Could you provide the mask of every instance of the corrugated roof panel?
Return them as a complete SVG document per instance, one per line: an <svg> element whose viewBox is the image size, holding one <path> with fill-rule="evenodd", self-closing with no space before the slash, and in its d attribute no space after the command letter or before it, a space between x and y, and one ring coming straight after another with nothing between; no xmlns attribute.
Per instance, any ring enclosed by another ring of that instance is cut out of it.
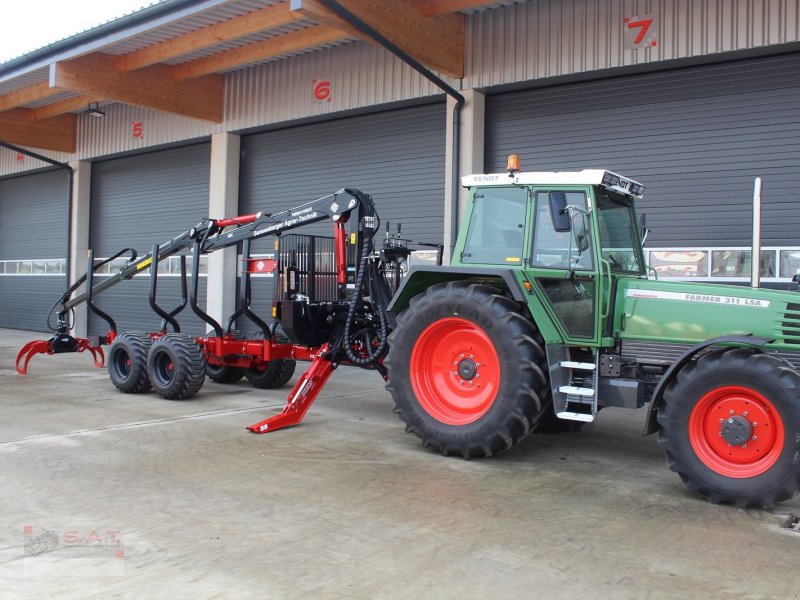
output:
<svg viewBox="0 0 800 600"><path fill-rule="evenodd" d="M313 24L311 21L300 21L277 28L266 30L262 32L244 37L232 40L210 47L199 50L190 54L180 56L164 62L166 64L174 65L183 63L247 45L251 43L257 42L304 29Z"/></svg>
<svg viewBox="0 0 800 600"><path fill-rule="evenodd" d="M52 96L29 103L25 104L25 108L35 108L46 105L73 97L79 95L72 92L66 91Z"/></svg>
<svg viewBox="0 0 800 600"><path fill-rule="evenodd" d="M282 60L293 57L310 54L316 52L336 47L353 43L357 39L353 38L349 38L341 41L318 45L309 47L299 51L286 53L273 57L258 61L253 61L229 69L218 71L223 74L232 73L244 69L273 62Z"/></svg>
<svg viewBox="0 0 800 600"><path fill-rule="evenodd" d="M528 0L502 0L498 2L488 3L477 7L466 9L459 11L465 14L471 14L481 12L488 10L510 6L515 4L519 4L528 2Z"/></svg>
<svg viewBox="0 0 800 600"><path fill-rule="evenodd" d="M156 29L107 47L102 50L110 54L119 55L126 54L153 44L159 43L190 32L202 29L230 19L238 17L260 9L280 3L280 0L239 0L241 1L227 3L199 13Z"/></svg>
<svg viewBox="0 0 800 600"><path fill-rule="evenodd" d="M43 82L48 80L49 76L49 68L45 67L43 68L32 71L14 79L0 83L0 96L4 95L29 86Z"/></svg>
<svg viewBox="0 0 800 600"><path fill-rule="evenodd" d="M30 49L17 56L9 57L1 63L9 62L26 55L37 51L47 47L69 39L128 17L146 9L166 1L167 0L155 0L151 2L146 2L140 7L126 12L116 17L101 22L94 25L78 31L74 31L45 45Z"/></svg>

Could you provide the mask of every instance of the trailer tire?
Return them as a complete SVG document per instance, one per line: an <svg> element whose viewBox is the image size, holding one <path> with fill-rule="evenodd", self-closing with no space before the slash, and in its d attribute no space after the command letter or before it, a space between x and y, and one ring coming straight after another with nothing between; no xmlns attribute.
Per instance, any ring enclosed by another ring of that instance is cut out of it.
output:
<svg viewBox="0 0 800 600"><path fill-rule="evenodd" d="M294 374L296 366L296 361L292 359L275 359L266 363L263 367L246 369L244 371L244 375L253 386L260 389L275 389L285 386ZM279 327L275 327L272 334L277 342L284 343L288 343L289 339Z"/></svg>
<svg viewBox="0 0 800 600"><path fill-rule="evenodd" d="M150 349L148 357L148 373L154 389L163 398L174 400L182 400L192 398L201 388L205 380L205 358L200 348L193 337L182 334L166 334L155 341Z"/></svg>
<svg viewBox="0 0 800 600"><path fill-rule="evenodd" d="M445 455L458 454L464 457L488 457L508 450L532 432L550 401L543 339L535 325L524 316L516 303L500 294L497 288L461 281L434 285L411 300L409 307L397 317L397 326L389 338L390 350L385 364L389 374L388 388L394 399L394 410L406 425L406 430L418 436L426 447L430 447Z"/></svg>
<svg viewBox="0 0 800 600"><path fill-rule="evenodd" d="M800 487L800 376L781 359L747 349L714 350L685 365L667 388L657 414L659 446L665 451L668 467L679 475L687 488L700 494L715 503L731 503L743 508L750 506L769 507L780 501L793 497Z"/></svg>
<svg viewBox="0 0 800 600"><path fill-rule="evenodd" d="M245 376L244 369L237 367L212 365L211 363L206 362L205 372L208 378L217 383L224 384L232 384L241 380Z"/></svg>
<svg viewBox="0 0 800 600"><path fill-rule="evenodd" d="M148 353L153 341L148 334L141 332L126 332L116 337L110 347L108 355L108 371L110 379L115 387L124 393L136 394L149 391L152 387L148 374L147 365Z"/></svg>

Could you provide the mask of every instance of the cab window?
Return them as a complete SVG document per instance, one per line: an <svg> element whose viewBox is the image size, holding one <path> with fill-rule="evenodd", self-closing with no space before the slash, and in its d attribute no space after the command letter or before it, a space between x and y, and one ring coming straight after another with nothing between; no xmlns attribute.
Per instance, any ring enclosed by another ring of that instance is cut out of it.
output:
<svg viewBox="0 0 800 600"><path fill-rule="evenodd" d="M473 208L462 258L463 263L518 265L522 264L524 235L527 205L527 189L518 187L480 188L475 192Z"/></svg>
<svg viewBox="0 0 800 600"><path fill-rule="evenodd" d="M576 242L573 231L556 231L556 225L558 221L551 212L550 191L537 191L536 195L535 210L535 228L533 244L533 253L531 264L535 266L558 269L593 270L593 259L590 239L584 241L583 245L586 249L581 251ZM567 206L572 206L584 211L588 210L586 193L581 191L559 192L564 194ZM580 213L575 213L575 219L581 219ZM588 236L592 234L587 230ZM570 256L572 261L570 266Z"/></svg>

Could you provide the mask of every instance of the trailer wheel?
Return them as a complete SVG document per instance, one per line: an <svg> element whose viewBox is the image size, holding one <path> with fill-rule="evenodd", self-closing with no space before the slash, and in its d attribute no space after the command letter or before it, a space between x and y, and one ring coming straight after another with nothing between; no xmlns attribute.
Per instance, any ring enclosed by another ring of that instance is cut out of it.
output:
<svg viewBox="0 0 800 600"><path fill-rule="evenodd" d="M464 457L491 456L509 449L532 432L549 401L549 389L543 339L534 324L523 316L517 304L501 295L496 288L465 282L452 282L435 285L412 299L408 309L398 316L397 326L389 338L390 350L386 362L389 373L388 389L393 396L396 412L406 424L406 430L418 436L426 447L431 447L445 455L458 453Z"/></svg>
<svg viewBox="0 0 800 600"><path fill-rule="evenodd" d="M201 350L191 336L180 334L167 334L157 339L150 349L147 365L149 377L156 392L164 398L169 399L181 400L193 397L202 386L205 380L205 360Z"/></svg>
<svg viewBox="0 0 800 600"><path fill-rule="evenodd" d="M125 393L143 393L149 391L152 387L147 370L147 359L149 350L152 344L152 340L148 334L141 332L126 332L116 337L112 343L108 355L108 371L110 379L116 388Z"/></svg>
<svg viewBox="0 0 800 600"><path fill-rule="evenodd" d="M800 486L800 375L778 358L744 349L728 349L711 352L685 366L667 388L657 416L659 446L665 450L668 467L678 473L688 489L699 493L715 503L732 503L738 506L769 506L794 496Z"/></svg>
<svg viewBox="0 0 800 600"><path fill-rule="evenodd" d="M244 369L236 367L213 365L207 362L205 369L207 377L216 383L225 384L229 384L236 383L244 377Z"/></svg>
<svg viewBox="0 0 800 600"><path fill-rule="evenodd" d="M291 379L294 374L296 366L296 361L292 359L275 359L268 362L263 366L244 370L244 375L253 386L260 389L274 389L282 387ZM284 343L288 343L289 339L279 327L273 331L273 335L276 342ZM264 336L260 332L257 337Z"/></svg>

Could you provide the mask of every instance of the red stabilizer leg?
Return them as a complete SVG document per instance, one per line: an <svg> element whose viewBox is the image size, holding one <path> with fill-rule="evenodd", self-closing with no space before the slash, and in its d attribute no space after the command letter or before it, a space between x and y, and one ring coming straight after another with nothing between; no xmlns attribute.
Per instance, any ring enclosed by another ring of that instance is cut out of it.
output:
<svg viewBox="0 0 800 600"><path fill-rule="evenodd" d="M328 360L318 355L294 387L289 395L286 406L281 413L246 427L249 431L260 434L299 424L334 370L333 364Z"/></svg>

